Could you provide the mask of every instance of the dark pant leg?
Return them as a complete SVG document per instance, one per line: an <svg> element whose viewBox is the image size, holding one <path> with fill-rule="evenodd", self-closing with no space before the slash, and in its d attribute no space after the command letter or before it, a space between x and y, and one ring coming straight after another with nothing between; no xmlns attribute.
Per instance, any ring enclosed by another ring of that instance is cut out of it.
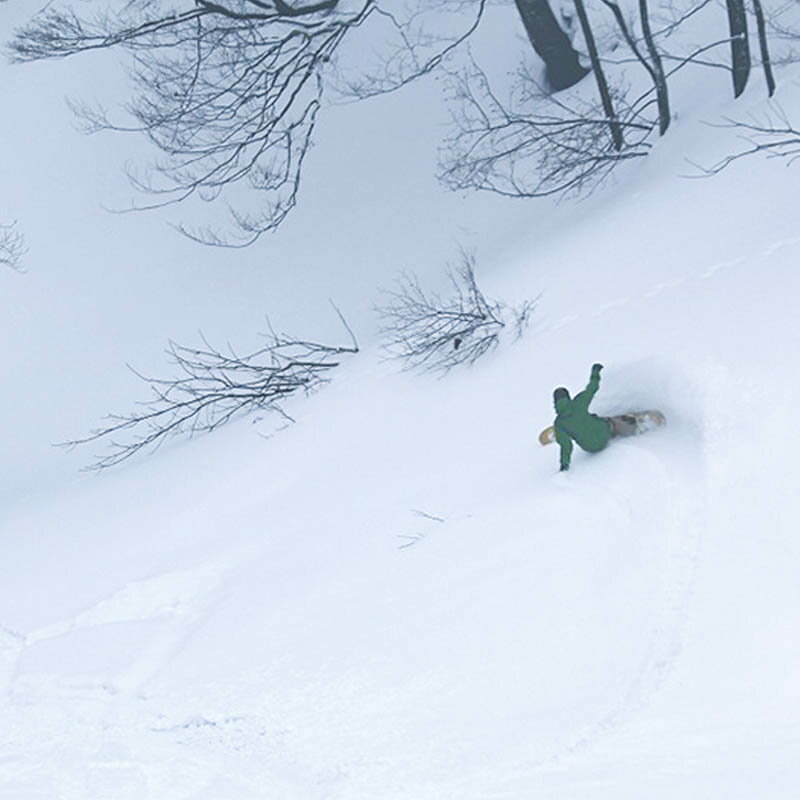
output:
<svg viewBox="0 0 800 800"><path fill-rule="evenodd" d="M613 437L623 437L636 435L637 431L637 425L635 417L631 415L620 415L606 418L611 427Z"/></svg>

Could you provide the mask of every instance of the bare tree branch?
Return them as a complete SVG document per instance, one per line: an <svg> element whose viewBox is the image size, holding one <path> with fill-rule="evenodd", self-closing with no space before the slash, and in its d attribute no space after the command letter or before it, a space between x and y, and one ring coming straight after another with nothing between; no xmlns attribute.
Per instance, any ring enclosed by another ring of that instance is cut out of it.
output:
<svg viewBox="0 0 800 800"><path fill-rule="evenodd" d="M213 346L203 337L201 347L186 347L170 341L167 354L178 375L166 379L147 377L131 370L150 386L151 397L130 413L109 415L105 425L92 431L85 437L61 443L58 446L70 448L102 440L109 442L109 451L88 468L96 470L112 467L147 449L155 450L168 438L179 435L190 436L211 432L236 417L261 409L275 412L290 420L280 402L298 392L309 393L327 382L329 372L339 365L343 356L358 353L358 344L351 330L337 308L337 312L350 338L350 345L332 346L275 333L271 328L265 336L266 344L252 353L241 356L231 349L226 353Z"/></svg>
<svg viewBox="0 0 800 800"><path fill-rule="evenodd" d="M727 118L724 124L710 126L740 131L740 138L747 143L746 147L722 159L709 167L690 162L700 173L688 177L706 177L720 173L732 164L746 157L760 153L772 158L787 158L787 165L793 164L800 156L800 130L794 127L784 110L775 103L771 103L769 112L760 118L754 115L747 120L739 120Z"/></svg>
<svg viewBox="0 0 800 800"><path fill-rule="evenodd" d="M132 55L136 98L127 106L133 124L112 123L106 111L77 106L90 130L142 131L164 155L151 174L132 176L135 186L157 198L145 208L160 207L193 198L209 201L220 199L230 207L230 225L235 235L217 229L181 227L196 239L219 245L246 245L279 225L296 204L303 166L322 101L324 72L329 61L351 31L361 26L376 8L375 0L360 0L341 11L339 0L302 4L245 0L197 0L192 7L179 13L163 2L129 3L118 14L105 13L86 20L71 9L46 9L17 33L9 48L16 61L63 57L90 50L122 47Z"/></svg>
<svg viewBox="0 0 800 800"><path fill-rule="evenodd" d="M394 92L408 85L420 77L429 74L442 65L450 55L474 34L484 16L487 0L474 0L468 3L455 3L453 9L458 15L460 32L437 36L426 28L424 13L418 10L402 19L395 13L381 6L376 7L375 14L388 23L393 34L394 44L385 46L385 51L381 56L379 69L372 70L356 79L339 73L337 87L341 93L352 98L364 99ZM466 24L461 25L460 18L466 16ZM465 7L469 9L469 15L464 14Z"/></svg>
<svg viewBox="0 0 800 800"><path fill-rule="evenodd" d="M5 266L18 271L22 271L22 259L27 250L24 236L19 231L15 222L5 225L0 223L0 266Z"/></svg>
<svg viewBox="0 0 800 800"><path fill-rule="evenodd" d="M405 362L405 368L444 373L459 365L470 365L498 345L501 333L506 326L510 312L514 319L516 336L520 336L528 321L537 301L527 301L516 309L509 309L502 303L487 299L476 283L474 257L463 252L460 266L447 270L453 294L447 297L424 291L416 276L409 274L401 276L396 289L386 292L388 302L377 309L382 321L383 346L389 356Z"/></svg>

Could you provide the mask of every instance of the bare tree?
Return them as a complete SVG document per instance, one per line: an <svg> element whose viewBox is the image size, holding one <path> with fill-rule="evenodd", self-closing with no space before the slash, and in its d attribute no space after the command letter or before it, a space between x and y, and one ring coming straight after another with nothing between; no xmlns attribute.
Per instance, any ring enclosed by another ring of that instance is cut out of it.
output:
<svg viewBox="0 0 800 800"><path fill-rule="evenodd" d="M510 316L517 337L521 336L537 301L528 301L512 310L500 302L488 299L476 283L474 257L462 252L462 260L458 267L447 270L452 294L446 297L423 290L416 276L407 274L400 278L396 289L387 292L387 303L377 309L382 321L381 331L385 349L390 357L405 361L406 368L445 373L459 365L470 365L498 345L502 331L508 326Z"/></svg>
<svg viewBox="0 0 800 800"><path fill-rule="evenodd" d="M661 57L651 27L647 0L639 0L639 13L642 32L649 58L642 53L639 43L633 34L618 4L610 0L601 0L610 9L625 40L632 53L649 74L652 80L656 98L659 115L659 133L663 136L670 124L670 109L668 87Z"/></svg>
<svg viewBox="0 0 800 800"><path fill-rule="evenodd" d="M653 80L653 89L638 98L630 99L628 87L621 81L609 82L583 0L574 2L598 90L597 99L587 98L585 93L550 93L541 87L527 64L519 69L516 82L508 96L501 98L491 85L486 74L474 61L462 71L451 74L451 104L454 131L441 151L441 179L453 189L479 189L519 198L585 193L602 183L621 162L645 156L651 147L648 138L657 121L662 134L670 123L666 77L649 26L646 3L641 3L642 22L650 58L645 57L619 6L611 0L602 0L611 11L631 51ZM659 113L658 121L649 112L654 92Z"/></svg>
<svg viewBox="0 0 800 800"><path fill-rule="evenodd" d="M656 122L646 115L647 99L631 105L622 86L609 88L609 95L615 107L616 128L625 135L622 143L614 136L604 105L597 100L585 100L578 96L568 98L541 91L529 71L522 69L511 96L502 100L493 89L486 74L473 62L469 67L451 76L453 132L443 145L440 158L442 181L452 189L478 189L518 198L585 193L601 183L621 162L645 156L651 147L647 139Z"/></svg>
<svg viewBox="0 0 800 800"><path fill-rule="evenodd" d="M329 373L340 364L343 356L359 352L356 339L343 317L339 315L351 339L349 346L332 346L276 333L270 329L263 347L247 355L239 355L231 349L226 354L203 339L203 347L187 347L170 342L167 354L178 375L165 379L147 377L133 371L149 385L151 396L130 413L108 415L106 425L92 431L86 437L65 442L59 445L69 448L102 440L109 443L109 452L88 468L97 470L117 465L145 449L156 449L168 438L179 435L191 436L212 431L236 417L261 409L276 412L291 421L280 402L300 391L307 394L327 382Z"/></svg>
<svg viewBox="0 0 800 800"><path fill-rule="evenodd" d="M529 66L524 64L511 91L501 96L490 83L487 75L474 61L460 71L450 70L452 133L442 149L440 160L442 181L453 189L478 189L521 198L588 192L603 182L620 163L647 155L652 145L650 138L655 127L664 136L671 122L670 78L687 67L722 69L731 72L737 97L744 90L751 65L744 0L726 0L728 24L725 37L684 48L685 52L670 52L664 43L711 2L699 0L688 7L667 8L668 19L661 14L656 28L652 24L647 0L638 0L638 21L626 16L616 0L600 0L613 16L617 32L600 29L608 44L604 54L583 0L573 0L598 90L598 100L589 99L583 91L553 93L541 87ZM758 26L762 60L770 94L775 87L760 0L753 0L753 10ZM627 69L629 65L640 65L650 77L650 87L636 97L629 85L638 85L634 74L629 79L619 68ZM724 47L732 51L732 59L712 55ZM626 48L611 55L617 48L620 32Z"/></svg>
<svg viewBox="0 0 800 800"><path fill-rule="evenodd" d="M667 74L667 78L678 69L691 65L707 67L724 70L731 74L734 93L734 97L739 97L743 92L749 79L752 63L748 29L748 12L745 0L725 0L728 22L726 38L708 41L696 47L688 54L664 52L662 57L678 65ZM673 21L654 34L666 38L672 35L692 17L709 5L709 0L698 0L687 10L682 10ZM766 26L759 0L755 0L753 10L759 30L759 38L765 71L771 73L771 62L767 45ZM711 54L724 46L730 51L730 58L720 60ZM759 15L762 19L759 23Z"/></svg>
<svg viewBox="0 0 800 800"><path fill-rule="evenodd" d="M608 122L613 146L616 151L622 150L624 145L623 132L615 110L607 80L601 63L594 36L583 0L574 0L574 3L595 77L604 113Z"/></svg>
<svg viewBox="0 0 800 800"><path fill-rule="evenodd" d="M650 58L649 65L646 59L640 59L650 74L654 85L659 113L659 133L663 136L668 128L671 120L671 116L667 81L661 57L651 28L650 17L647 0L639 0L639 12L643 35Z"/></svg>
<svg viewBox="0 0 800 800"><path fill-rule="evenodd" d="M15 222L8 224L0 224L0 265L8 267L18 271L22 271L22 258L27 250L24 236L19 231Z"/></svg>

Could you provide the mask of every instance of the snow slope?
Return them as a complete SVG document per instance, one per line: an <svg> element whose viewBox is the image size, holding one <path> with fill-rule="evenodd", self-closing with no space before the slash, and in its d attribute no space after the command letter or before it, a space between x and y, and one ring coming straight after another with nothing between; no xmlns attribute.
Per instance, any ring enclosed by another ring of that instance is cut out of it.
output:
<svg viewBox="0 0 800 800"><path fill-rule="evenodd" d="M688 181L684 156L708 164L733 144L703 129L700 117L688 120L643 167L622 177L619 184L479 252L487 293L513 302L544 292L526 338L443 380L397 372L371 338L326 389L289 407L298 424L278 432L269 420L247 420L96 477L49 478L28 495L10 494L2 509L0 584L0 799L5 800L434 800L795 798L800 796L800 664L796 460L800 437L796 417L800 237L794 207L796 173L773 161L744 163L712 180ZM550 392L560 383L579 390L594 360L607 364L593 410L608 414L634 407L659 407L670 421L666 428L591 456L577 453L571 473L558 474L556 450L540 448L535 437L551 417ZM29 275L5 276L34 308L45 290ZM88 383L67 397L120 397ZM58 326L42 325L41 341L57 340ZM13 441L34 435L34 413ZM62 425L89 413L77 407L61 418ZM44 455L24 464L28 481ZM113 309L115 286L99 296ZM2 465L13 482L13 452ZM373 290L359 286L350 297L363 299ZM131 322L120 341L135 341Z"/></svg>

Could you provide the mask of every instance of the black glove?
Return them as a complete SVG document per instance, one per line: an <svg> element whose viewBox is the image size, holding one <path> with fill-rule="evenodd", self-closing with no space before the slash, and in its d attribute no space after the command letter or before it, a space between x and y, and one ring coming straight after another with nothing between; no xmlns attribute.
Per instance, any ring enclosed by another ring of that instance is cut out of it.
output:
<svg viewBox="0 0 800 800"><path fill-rule="evenodd" d="M603 369L603 365L599 363L594 363L591 370L593 375L594 374L599 374L602 369Z"/></svg>

